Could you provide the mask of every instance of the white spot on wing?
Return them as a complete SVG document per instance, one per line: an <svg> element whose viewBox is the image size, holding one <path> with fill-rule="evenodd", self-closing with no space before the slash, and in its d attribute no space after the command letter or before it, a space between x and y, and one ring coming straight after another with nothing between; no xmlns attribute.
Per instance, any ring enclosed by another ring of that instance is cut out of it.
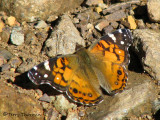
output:
<svg viewBox="0 0 160 120"><path fill-rule="evenodd" d="M113 41L116 42L116 37L112 34L108 33L108 35L111 39L112 38Z"/></svg>
<svg viewBox="0 0 160 120"><path fill-rule="evenodd" d="M35 70L37 70L37 67L35 66L32 68Z"/></svg>
<svg viewBox="0 0 160 120"><path fill-rule="evenodd" d="M117 30L120 32L118 33L122 33L122 30L121 29Z"/></svg>
<svg viewBox="0 0 160 120"><path fill-rule="evenodd" d="M119 42L123 45L124 43L124 41Z"/></svg>
<svg viewBox="0 0 160 120"><path fill-rule="evenodd" d="M45 69L49 71L51 71L49 64L49 61L45 61L44 64Z"/></svg>
<svg viewBox="0 0 160 120"><path fill-rule="evenodd" d="M44 78L47 78L49 76L46 74L45 73Z"/></svg>

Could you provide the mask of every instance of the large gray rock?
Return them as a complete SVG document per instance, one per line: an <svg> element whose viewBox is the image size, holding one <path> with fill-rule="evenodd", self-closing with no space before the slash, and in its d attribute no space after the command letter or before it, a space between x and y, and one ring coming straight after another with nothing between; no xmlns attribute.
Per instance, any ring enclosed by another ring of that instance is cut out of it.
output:
<svg viewBox="0 0 160 120"><path fill-rule="evenodd" d="M85 42L84 41L80 35L79 32L74 25L68 15L64 15L63 14L62 19L59 23L56 30L53 30L53 33L52 33L50 38L46 41L45 46L45 47L48 51L47 52L48 56L52 57L56 55L61 54L65 55L66 54L70 54L74 53L76 48L76 44L78 44L84 46L85 46Z"/></svg>
<svg viewBox="0 0 160 120"><path fill-rule="evenodd" d="M158 31L151 30L147 29L138 29L133 32L134 39L134 43L135 49L140 57L141 58L144 69L146 71L154 78L158 80L160 80L160 32Z"/></svg>
<svg viewBox="0 0 160 120"><path fill-rule="evenodd" d="M65 12L75 8L79 6L83 1L84 0L0 0L0 10L2 10L6 12L11 15L15 16L16 17L18 21L25 21L32 22L41 19L45 20L50 16L52 15L52 18L56 18L56 16L61 14Z"/></svg>
<svg viewBox="0 0 160 120"><path fill-rule="evenodd" d="M158 0L149 0L147 4L148 11L148 15L151 21L156 22L160 22L160 1Z"/></svg>

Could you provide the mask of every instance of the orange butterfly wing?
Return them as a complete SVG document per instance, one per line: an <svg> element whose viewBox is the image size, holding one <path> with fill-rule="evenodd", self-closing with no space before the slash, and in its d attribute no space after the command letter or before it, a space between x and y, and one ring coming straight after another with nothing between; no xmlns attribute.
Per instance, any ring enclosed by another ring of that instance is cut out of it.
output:
<svg viewBox="0 0 160 120"><path fill-rule="evenodd" d="M89 52L92 62L95 72L97 75L99 79L101 86L110 94L114 94L121 91L125 88L128 77L128 75L125 68L125 65L128 65L129 61L129 54L128 49L131 44L132 40L131 34L129 30L125 29L119 30L118 30L101 38L101 40L94 44L89 48Z"/></svg>
<svg viewBox="0 0 160 120"><path fill-rule="evenodd" d="M66 92L69 98L75 102L80 103L86 105L93 105L97 104L103 100L103 99L98 91L98 88L97 88L89 82L89 79L92 79L96 85L98 82L97 78L94 74L92 69L88 68L91 67L87 65L82 58L75 54L75 55L62 56L57 58L53 58L48 61L46 61L32 68L28 73L29 78L31 79L33 83L38 84L48 84L50 85L57 90L61 92ZM83 49L82 51L79 52L83 52Z"/></svg>

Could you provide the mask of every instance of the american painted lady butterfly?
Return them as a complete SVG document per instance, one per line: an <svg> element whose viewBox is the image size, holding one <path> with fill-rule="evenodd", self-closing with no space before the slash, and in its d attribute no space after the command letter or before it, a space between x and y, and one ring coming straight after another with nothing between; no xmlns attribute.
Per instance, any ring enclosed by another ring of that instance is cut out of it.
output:
<svg viewBox="0 0 160 120"><path fill-rule="evenodd" d="M129 54L128 49L132 42L132 38L130 30L126 29L120 29L112 33L109 33L96 42L87 49L83 48L78 51L74 54L70 55L59 56L55 58L52 58L34 67L28 72L28 76L33 83L38 84L48 84L57 90L61 92L65 92L68 97L75 102L80 103L84 105L95 105L99 103L103 100L102 93L100 87L110 94L115 94L124 90L128 78L128 74L124 65L128 65L129 61Z"/></svg>

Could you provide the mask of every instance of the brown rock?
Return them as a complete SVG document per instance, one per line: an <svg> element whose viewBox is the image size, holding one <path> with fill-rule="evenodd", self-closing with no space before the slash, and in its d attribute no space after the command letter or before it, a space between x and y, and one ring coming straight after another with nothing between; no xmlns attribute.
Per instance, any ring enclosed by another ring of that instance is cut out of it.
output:
<svg viewBox="0 0 160 120"><path fill-rule="evenodd" d="M134 42L135 49L137 52L141 60L145 71L146 71L154 78L158 80L160 80L160 72L159 74L160 70L160 60L159 56L160 56L158 51L160 51L160 45L159 47L160 41L160 32L158 31L151 30L147 29L143 29L139 30L138 29L133 32L133 34L135 39Z"/></svg>
<svg viewBox="0 0 160 120"><path fill-rule="evenodd" d="M27 45L32 44L32 45L37 43L38 42L37 37L36 37L34 32L30 30L26 32L28 33L25 34L25 44Z"/></svg>
<svg viewBox="0 0 160 120"><path fill-rule="evenodd" d="M87 0L86 3L86 4L90 6L93 5L97 5L104 2L102 1L104 0Z"/></svg>
<svg viewBox="0 0 160 120"><path fill-rule="evenodd" d="M1 57L0 55L0 68L3 64L7 63L7 62L2 55Z"/></svg>
<svg viewBox="0 0 160 120"><path fill-rule="evenodd" d="M43 110L41 106L40 105L37 100L30 96L23 94L17 93L13 88L9 87L0 80L1 84L0 85L0 98L1 96L0 103L1 112L0 119L3 120L9 120L11 119L20 120L35 119L42 120L44 119Z"/></svg>
<svg viewBox="0 0 160 120"><path fill-rule="evenodd" d="M146 26L149 28L151 28L151 23L146 23Z"/></svg>
<svg viewBox="0 0 160 120"><path fill-rule="evenodd" d="M113 28L110 24L109 26L108 26L103 29L104 33L104 35L105 35L112 32Z"/></svg>
<svg viewBox="0 0 160 120"><path fill-rule="evenodd" d="M12 68L17 68L22 62L22 60L21 59L17 57L13 57L13 59L12 57L8 63L11 65Z"/></svg>
<svg viewBox="0 0 160 120"><path fill-rule="evenodd" d="M100 31L102 31L102 29L109 25L109 24L108 20L103 20L95 26L96 29Z"/></svg>
<svg viewBox="0 0 160 120"><path fill-rule="evenodd" d="M132 17L134 16L128 16L128 22L130 26L128 27L131 29L136 29L137 25L136 26L135 19Z"/></svg>
<svg viewBox="0 0 160 120"><path fill-rule="evenodd" d="M136 20L136 21L138 28L143 29L145 28L145 25L142 19L138 19L140 20Z"/></svg>
<svg viewBox="0 0 160 120"><path fill-rule="evenodd" d="M158 31L159 27L158 23L152 23L151 26L152 29L155 30L157 29Z"/></svg>
<svg viewBox="0 0 160 120"><path fill-rule="evenodd" d="M151 21L156 22L160 22L160 11L159 13L160 9L160 1L158 0L149 0L147 4L148 14L149 17Z"/></svg>
<svg viewBox="0 0 160 120"><path fill-rule="evenodd" d="M130 29L136 29L137 26L134 18L132 17L134 16L128 16L127 19L123 19L121 20L121 24L122 24Z"/></svg>
<svg viewBox="0 0 160 120"><path fill-rule="evenodd" d="M79 117L77 111L73 110L70 109L68 112L68 114L66 120L79 120Z"/></svg>
<svg viewBox="0 0 160 120"><path fill-rule="evenodd" d="M111 26L116 29L117 28L119 24L117 22L113 21L112 23L111 21Z"/></svg>
<svg viewBox="0 0 160 120"><path fill-rule="evenodd" d="M44 95L38 99L41 101L44 101L50 103L51 101L50 97L45 93L46 94L42 94Z"/></svg>
<svg viewBox="0 0 160 120"><path fill-rule="evenodd" d="M96 7L95 10L99 15L100 13L101 11L102 13L102 8L98 7Z"/></svg>
<svg viewBox="0 0 160 120"><path fill-rule="evenodd" d="M77 17L77 18L83 22L83 23L80 24L87 23L87 25L90 20L96 20L100 18L100 15L96 12L95 12L92 10L87 10L83 12L78 14Z"/></svg>
<svg viewBox="0 0 160 120"><path fill-rule="evenodd" d="M125 10L121 10L117 11L111 14L105 16L105 17L107 20L108 21L113 21L111 22L115 21L119 21L121 19L126 17L126 15L124 11Z"/></svg>
<svg viewBox="0 0 160 120"><path fill-rule="evenodd" d="M63 94L56 96L56 100L54 101L54 105L57 111L61 113L61 114L66 116L69 109L72 109L77 107L77 105L73 103L71 103L65 98Z"/></svg>
<svg viewBox="0 0 160 120"><path fill-rule="evenodd" d="M31 22L39 20L47 20L50 15L55 16L56 16L68 11L77 7L84 1L82 0L53 0L38 0L40 1L32 0L16 0L8 1L0 0L0 6L1 10L6 11L8 15L12 15L16 17L18 21L24 21Z"/></svg>
<svg viewBox="0 0 160 120"><path fill-rule="evenodd" d="M0 56L4 57L2 58L8 61L9 60L13 57L13 54L7 50L3 48L0 47Z"/></svg>
<svg viewBox="0 0 160 120"><path fill-rule="evenodd" d="M0 32L2 32L4 27L5 27L5 26L4 22L0 20Z"/></svg>
<svg viewBox="0 0 160 120"><path fill-rule="evenodd" d="M49 108L48 115L48 119L46 120L57 120L58 118L59 116L60 118L58 111L56 111L56 110L51 108L50 110Z"/></svg>
<svg viewBox="0 0 160 120"><path fill-rule="evenodd" d="M12 30L8 27L4 27L6 28L3 28L3 30L0 34L1 40L6 43L8 42L10 37L11 31Z"/></svg>

